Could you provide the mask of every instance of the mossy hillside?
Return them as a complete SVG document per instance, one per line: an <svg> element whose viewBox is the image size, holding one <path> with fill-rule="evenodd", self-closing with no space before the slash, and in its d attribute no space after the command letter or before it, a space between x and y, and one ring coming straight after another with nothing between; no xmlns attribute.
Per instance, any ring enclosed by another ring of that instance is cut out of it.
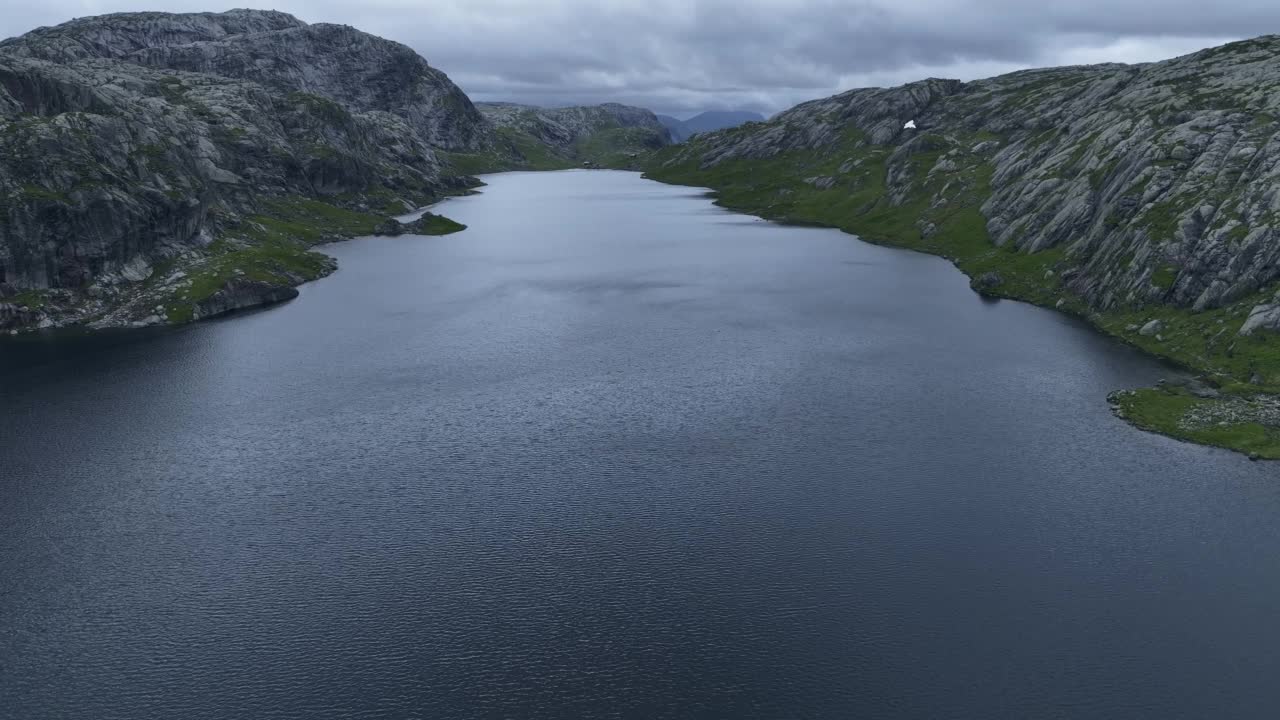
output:
<svg viewBox="0 0 1280 720"><path fill-rule="evenodd" d="M234 279L243 278L280 286L291 286L327 275L336 268L336 263L328 256L309 250L293 242L281 240L242 246L229 241L217 249L211 257L191 268L188 274L192 281L187 287L178 291L164 303L167 319L174 324L193 320L196 305L212 296Z"/></svg>
<svg viewBox="0 0 1280 720"><path fill-rule="evenodd" d="M627 127L617 127L598 131L577 142L574 149L576 158L602 168L619 169L640 169L652 154L662 146L662 140L655 131L647 128Z"/></svg>
<svg viewBox="0 0 1280 720"><path fill-rule="evenodd" d="M185 323L195 318L197 305L222 290L235 279L247 279L275 286L292 286L324 276L336 268L330 257L309 249L319 243L381 232L389 217L439 198L435 194L378 188L365 192L333 196L331 202L300 196L285 196L259 200L257 214L214 221L221 230L216 241L203 249L156 262L148 280L138 286L122 287L113 295L119 308L115 316L137 321L159 313L170 323ZM55 296L48 291L30 290L1 299L2 303L57 315L93 307L93 296L63 289ZM439 214L427 213L411 227L414 235L442 235L462 231L465 226ZM102 314L85 313L86 321L96 321Z"/></svg>
<svg viewBox="0 0 1280 720"><path fill-rule="evenodd" d="M1220 398L1183 398L1184 393L1175 388L1144 389L1117 395L1117 413L1141 427L1177 438L1237 450L1258 458L1280 459L1280 431L1274 415L1261 412L1258 406L1280 399L1280 336L1265 331L1242 337L1237 334L1251 307L1269 297L1271 293L1261 293L1228 306L1199 312L1167 306L1151 305L1097 314L1090 318L1103 330L1150 353L1186 367L1218 385ZM1189 421L1214 409L1235 408L1228 419L1211 422ZM1139 330L1154 319L1162 323L1159 332L1143 335Z"/></svg>
<svg viewBox="0 0 1280 720"><path fill-rule="evenodd" d="M227 231L207 249L208 257L184 269L189 281L164 302L169 322L189 322L194 316L195 305L215 294L234 279L243 278L275 285L291 286L323 277L337 268L333 258L310 249L321 242L373 234L385 219L384 215L358 211L303 197L287 197L267 200L263 204L263 212L245 219ZM414 231L419 234L441 235L459 231L466 227L443 216L430 214Z"/></svg>
<svg viewBox="0 0 1280 720"><path fill-rule="evenodd" d="M311 245L328 240L372 233L382 219L381 215L344 208L306 197L271 198L263 203L263 213L249 217L247 235L264 242L279 240L292 240Z"/></svg>
<svg viewBox="0 0 1280 720"><path fill-rule="evenodd" d="M493 147L481 153L440 153L448 166L448 171L455 176L466 176L517 170L557 170L568 169L580 165L571 158L562 156L554 152L550 146L525 132L509 127L499 127L496 132L497 140Z"/></svg>
<svg viewBox="0 0 1280 720"><path fill-rule="evenodd" d="M460 176L512 171L546 171L578 168L584 165L610 169L639 169L661 144L661 140L653 130L642 128L628 128L616 127L599 130L563 149L552 146L527 133L512 127L498 127L497 132L498 142L487 151L479 153L443 153L453 175Z"/></svg>
<svg viewBox="0 0 1280 720"><path fill-rule="evenodd" d="M1032 253L992 245L979 207L989 196L990 168L982 158L964 150L989 137L954 136L934 138L908 157L908 178L896 177L896 187L909 189L892 201L887 160L898 148L868 144L860 133L849 130L838 144L821 151L795 151L758 159L732 159L708 168L699 167L700 153L681 146L662 151L650 162L647 175L655 180L713 188L719 205L779 221L836 227L873 242L945 256L974 279L995 272L1000 282L981 288L983 293L1057 308L1084 317L1105 332L1169 361L1220 380L1223 398L1170 402L1169 391L1143 391L1125 396L1124 415L1142 427L1187 440L1227 447L1264 457L1276 456L1265 448L1276 429L1249 422L1193 428L1182 421L1189 408L1269 396L1280 391L1280 336L1263 332L1241 338L1236 333L1252 307L1271 295L1266 291L1221 308L1200 312L1152 303L1098 312L1062 284L1063 272L1071 268L1068 248L1058 247ZM1164 268L1151 279L1157 287L1171 287L1177 274ZM1138 331L1151 320L1161 320L1163 331L1145 336ZM929 172L944 157L949 163L945 172Z"/></svg>
<svg viewBox="0 0 1280 720"><path fill-rule="evenodd" d="M369 213L384 216L400 215L431 203L437 199L434 195L425 192L413 193L409 197L385 188L378 188L361 193L348 193L335 196L329 204L339 209L353 209L360 213Z"/></svg>
<svg viewBox="0 0 1280 720"><path fill-rule="evenodd" d="M1224 381L1255 382L1255 387L1280 389L1280 336L1264 331L1241 337L1238 332L1252 307L1266 300L1272 293L1260 292L1230 305L1198 312L1187 309L1151 304L1142 307L1122 308L1093 315L1094 323L1103 330L1148 352L1204 374L1219 378ZM1144 336L1140 329L1151 321L1159 321L1161 330Z"/></svg>
<svg viewBox="0 0 1280 720"><path fill-rule="evenodd" d="M504 171L510 169L514 162L511 158L502 156L490 150L483 153L453 153L441 151L437 154L444 162L444 172L453 177L466 177Z"/></svg>
<svg viewBox="0 0 1280 720"><path fill-rule="evenodd" d="M906 162L909 178L899 177L896 184L912 190L895 205L887 185L888 160L895 147L869 145L862 134L851 130L830 150L792 152L765 159L733 159L704 170L692 159L673 166L662 166L662 160L678 153L680 148L662 151L648 167L647 176L660 181L709 187L717 191L717 204L777 221L836 227L871 242L912 249L946 257L972 277L990 271L999 272L1003 282L985 292L1052 305L1062 297L1057 280L1045 281L1051 271L1055 279L1066 254L1059 248L1031 254L993 245L979 209L990 193L991 168L982 157L967 150L988 137L975 135L929 138ZM945 158L952 170L935 171L939 161ZM824 189L824 177L835 180Z"/></svg>
<svg viewBox="0 0 1280 720"><path fill-rule="evenodd" d="M524 169L535 170L551 170L566 169L574 165L572 158L562 156L553 151L551 147L533 136L513 128L501 127L497 132L510 146L519 158Z"/></svg>

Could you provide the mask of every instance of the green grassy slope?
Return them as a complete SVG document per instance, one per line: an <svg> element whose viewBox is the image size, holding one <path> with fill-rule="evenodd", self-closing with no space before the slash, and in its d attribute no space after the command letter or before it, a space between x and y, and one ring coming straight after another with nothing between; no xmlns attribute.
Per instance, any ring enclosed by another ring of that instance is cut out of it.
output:
<svg viewBox="0 0 1280 720"><path fill-rule="evenodd" d="M497 130L499 141L495 146L482 153L443 153L454 175L468 175L525 170L530 171L559 170L586 167L613 169L639 170L661 144L654 131L643 128L614 127L601 129L564 148L552 145L516 128L500 126Z"/></svg>

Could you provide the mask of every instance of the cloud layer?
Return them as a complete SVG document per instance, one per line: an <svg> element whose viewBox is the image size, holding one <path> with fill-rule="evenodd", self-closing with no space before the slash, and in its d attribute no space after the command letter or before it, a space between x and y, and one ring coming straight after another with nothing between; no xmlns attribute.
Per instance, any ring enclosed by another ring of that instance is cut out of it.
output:
<svg viewBox="0 0 1280 720"><path fill-rule="evenodd" d="M1211 45L1280 30L1280 3L1264 0L1084 0L1067 3L1034 3L1021 0L557 0L368 0L358 3L329 0L277 0L276 7L308 21L343 23L408 44L446 72L474 98L554 105L619 101L682 116L706 109L751 109L769 114L800 102L854 87L897 84L930 76L974 79L1028 67L1101 62L1143 62L1171 57ZM47 0L43 3L9 8L0 17L0 37L81 16L140 9L179 11L224 10L244 3L213 0L173 0L165 6L143 7L115 0Z"/></svg>

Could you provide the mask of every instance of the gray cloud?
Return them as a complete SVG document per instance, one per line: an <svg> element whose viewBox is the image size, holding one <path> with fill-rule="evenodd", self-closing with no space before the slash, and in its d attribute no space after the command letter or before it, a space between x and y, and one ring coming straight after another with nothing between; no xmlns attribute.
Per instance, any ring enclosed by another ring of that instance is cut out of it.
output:
<svg viewBox="0 0 1280 720"><path fill-rule="evenodd" d="M796 103L859 86L896 84L930 76L972 79L1028 67L1096 62L1146 62L1280 29L1280 4L1270 0L1225 0L1211 5L1198 0L1078 0L1068 3L1039 3L1022 0L533 0L367 0L359 4L329 0L278 0L275 9L291 12L310 22L341 22L408 44L446 72L474 98L551 105L619 101L677 114L713 109L743 108L772 113ZM6 36L78 16L144 8L114 0L50 0L8 9L0 19L0 35ZM243 4L213 0L171 0L164 11L221 10Z"/></svg>

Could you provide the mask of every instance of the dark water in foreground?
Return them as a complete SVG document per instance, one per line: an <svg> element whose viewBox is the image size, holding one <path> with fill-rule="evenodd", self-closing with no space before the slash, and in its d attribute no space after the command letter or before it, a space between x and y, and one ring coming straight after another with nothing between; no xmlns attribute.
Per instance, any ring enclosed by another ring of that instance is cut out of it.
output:
<svg viewBox="0 0 1280 720"><path fill-rule="evenodd" d="M330 247L342 269L281 308L174 331L0 343L0 717L18 719L635 717L1266 718L1280 705L1280 468L1138 432L1109 416L1105 393L1155 379L1160 367L1058 315L1019 304L982 302L943 260L867 245L833 231L780 227L717 210L695 190L662 186L620 172L497 175L483 195L449 202L444 211L472 229L446 238L365 239Z"/></svg>

